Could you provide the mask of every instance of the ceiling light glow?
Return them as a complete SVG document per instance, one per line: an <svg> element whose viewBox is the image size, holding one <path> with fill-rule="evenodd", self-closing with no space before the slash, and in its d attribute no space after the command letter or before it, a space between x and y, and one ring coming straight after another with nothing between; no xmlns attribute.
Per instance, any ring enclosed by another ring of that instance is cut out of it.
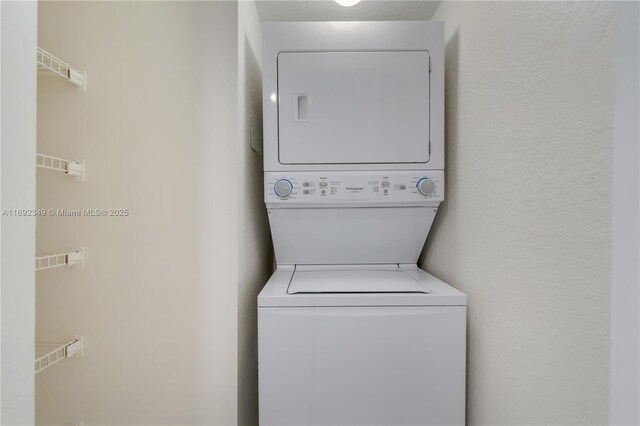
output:
<svg viewBox="0 0 640 426"><path fill-rule="evenodd" d="M361 1L359 0L334 0L340 5L346 7L350 7L355 5Z"/></svg>

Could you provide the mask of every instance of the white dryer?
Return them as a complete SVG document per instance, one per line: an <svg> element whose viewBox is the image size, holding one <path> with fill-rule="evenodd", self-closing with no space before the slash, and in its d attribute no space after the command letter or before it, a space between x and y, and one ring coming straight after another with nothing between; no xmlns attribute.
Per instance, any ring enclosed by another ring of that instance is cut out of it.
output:
<svg viewBox="0 0 640 426"><path fill-rule="evenodd" d="M317 23L269 23L264 26L263 66L265 194L278 268L258 297L259 357L259 408L261 425L432 425L465 424L466 296L415 266L444 193L443 90L443 25L431 22L379 22Z"/></svg>

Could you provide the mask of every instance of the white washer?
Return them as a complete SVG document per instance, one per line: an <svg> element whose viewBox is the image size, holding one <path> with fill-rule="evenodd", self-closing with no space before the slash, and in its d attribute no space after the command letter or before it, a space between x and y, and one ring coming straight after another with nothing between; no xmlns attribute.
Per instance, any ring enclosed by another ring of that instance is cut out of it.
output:
<svg viewBox="0 0 640 426"><path fill-rule="evenodd" d="M267 23L263 30L264 191L278 268L258 297L259 361L259 403L260 425L463 425L465 420L466 296L415 266L440 203L444 200L444 140L443 133L444 53L442 24L430 22L374 22L316 23Z"/></svg>
<svg viewBox="0 0 640 426"><path fill-rule="evenodd" d="M465 295L413 265L367 265L365 266L279 267L258 297L259 335L259 379L260 425L463 425L465 421L465 345L466 310Z"/></svg>

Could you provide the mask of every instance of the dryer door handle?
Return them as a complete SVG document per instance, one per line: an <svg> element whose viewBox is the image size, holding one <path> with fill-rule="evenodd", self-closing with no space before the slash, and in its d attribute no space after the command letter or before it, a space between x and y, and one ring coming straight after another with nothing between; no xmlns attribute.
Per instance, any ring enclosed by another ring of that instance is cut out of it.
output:
<svg viewBox="0 0 640 426"><path fill-rule="evenodd" d="M294 114L293 121L298 122L306 122L310 121L310 110L311 98L309 94L295 94L293 97L294 110Z"/></svg>

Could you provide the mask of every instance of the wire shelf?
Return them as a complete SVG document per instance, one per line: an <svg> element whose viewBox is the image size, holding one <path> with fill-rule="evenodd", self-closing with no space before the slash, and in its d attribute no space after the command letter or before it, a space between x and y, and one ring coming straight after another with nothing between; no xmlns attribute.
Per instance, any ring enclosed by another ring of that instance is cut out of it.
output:
<svg viewBox="0 0 640 426"><path fill-rule="evenodd" d="M84 178L84 162L82 161L68 160L43 154L36 154L36 167L59 171L82 181Z"/></svg>
<svg viewBox="0 0 640 426"><path fill-rule="evenodd" d="M62 342L36 342L35 373L39 372L67 358L74 356L82 356L83 350L83 343L82 336L74 336L74 338L70 340Z"/></svg>
<svg viewBox="0 0 640 426"><path fill-rule="evenodd" d="M35 270L37 271L65 266L74 266L82 269L84 261L84 250L83 248L70 252L51 254L44 254L36 257L35 262Z"/></svg>
<svg viewBox="0 0 640 426"><path fill-rule="evenodd" d="M78 71L66 63L42 48L38 47L37 50L37 69L40 71L48 71L60 76L83 90L86 90L86 73L83 71Z"/></svg>

